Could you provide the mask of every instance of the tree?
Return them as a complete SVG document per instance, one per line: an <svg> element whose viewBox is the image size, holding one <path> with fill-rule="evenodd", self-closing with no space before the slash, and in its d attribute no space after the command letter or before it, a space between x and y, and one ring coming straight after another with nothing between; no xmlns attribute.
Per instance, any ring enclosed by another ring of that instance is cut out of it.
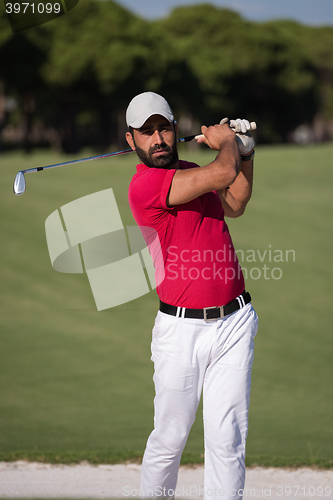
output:
<svg viewBox="0 0 333 500"><path fill-rule="evenodd" d="M244 21L237 13L207 5L176 8L168 18L159 22L160 27L167 33L175 51L181 57L188 62L190 68L197 79L204 98L205 106L198 111L199 119L209 124L217 121L224 116L246 116L260 123L259 132L261 140L268 142L275 142L286 140L290 131L299 123L313 118L317 104L317 84L312 64L302 43L294 34L292 30L286 30L284 23L269 23L259 24Z"/></svg>
<svg viewBox="0 0 333 500"><path fill-rule="evenodd" d="M318 122L327 123L333 120L333 28L310 28L291 21L256 23L245 21L237 13L205 4L177 8L165 19L149 22L139 18L111 0L86 0L64 16L38 27L13 35L8 20L3 12L0 16L0 82L5 93L15 95L29 130L34 116L57 131L62 149L67 152L76 152L83 144L93 146L99 149L108 147L111 143L124 144L125 122L125 109L131 98L138 93L149 90L163 94L169 100L177 117L186 116L190 121L208 125L217 122L223 117L235 118L245 116L258 122L258 138L263 142L279 142L288 140L291 131L300 124Z"/></svg>

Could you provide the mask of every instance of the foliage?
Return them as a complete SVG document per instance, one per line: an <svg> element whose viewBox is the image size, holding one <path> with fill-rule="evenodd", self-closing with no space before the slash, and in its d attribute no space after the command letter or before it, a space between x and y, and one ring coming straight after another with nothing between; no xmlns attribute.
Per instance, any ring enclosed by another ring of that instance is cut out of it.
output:
<svg viewBox="0 0 333 500"><path fill-rule="evenodd" d="M20 109L24 109L26 91L33 92L36 103L34 116L59 132L63 150L76 152L83 144L106 148L112 141L121 143L124 135L124 109L133 95L146 90L152 90L166 95L177 115L190 117L193 123L214 123L224 116L246 116L259 123L258 137L261 142L280 142L288 140L290 133L298 126L305 123L311 125L316 118L328 123L333 117L333 27L313 28L289 21L258 23L245 21L235 12L205 4L176 8L167 18L151 22L141 19L113 1L84 0L65 15L44 25L12 35L4 10L0 14L0 80L4 85L6 94L16 96Z"/></svg>
<svg viewBox="0 0 333 500"><path fill-rule="evenodd" d="M215 121L223 115L250 115L261 124L261 136L265 141L284 140L290 131L298 124L312 119L316 106L316 79L305 49L300 41L284 28L284 22L280 23L255 24L243 21L238 15L226 10L204 5L175 9L169 18L159 23L168 32L174 43L174 49L179 51L183 58L187 58L205 96L206 109L212 116L204 117Z"/></svg>

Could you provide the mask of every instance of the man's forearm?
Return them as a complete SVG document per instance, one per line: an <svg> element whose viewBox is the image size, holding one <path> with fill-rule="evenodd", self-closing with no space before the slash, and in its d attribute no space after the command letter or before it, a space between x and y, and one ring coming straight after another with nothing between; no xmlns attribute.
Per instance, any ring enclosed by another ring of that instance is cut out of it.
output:
<svg viewBox="0 0 333 500"><path fill-rule="evenodd" d="M243 214L247 204L251 197L253 182L253 160L249 161L242 161L240 172L230 187L217 191L219 193L226 216L231 217L237 217Z"/></svg>

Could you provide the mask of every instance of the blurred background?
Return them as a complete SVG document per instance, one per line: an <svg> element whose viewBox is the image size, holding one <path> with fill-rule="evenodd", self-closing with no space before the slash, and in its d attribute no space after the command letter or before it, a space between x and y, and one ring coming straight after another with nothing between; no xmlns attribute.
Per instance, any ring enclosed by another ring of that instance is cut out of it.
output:
<svg viewBox="0 0 333 500"><path fill-rule="evenodd" d="M197 133L201 124L211 125L225 116L235 117L241 114L260 123L257 140L261 143L308 143L328 141L333 139L333 28L332 9L328 1L276 2L268 5L265 1L242 2L220 1L204 4L177 1L161 2L108 1L84 0L68 14L38 27L13 34L2 4L0 20L0 149L23 148L27 152L36 147L47 147L72 154L87 146L103 151L111 145L124 146L124 108L136 93L151 90L167 96L178 119L182 134Z"/></svg>
<svg viewBox="0 0 333 500"><path fill-rule="evenodd" d="M28 459L55 462L140 460L153 422L153 366L150 360L151 331L158 306L156 291L121 306L97 312L86 274L60 274L51 267L45 236L45 219L54 211L76 199L112 187L124 226L136 224L128 206L127 192L137 161L135 154L59 168L26 176L27 192L16 198L11 190L17 171L124 148L125 110L133 95L149 90L164 94L173 108L182 136L199 132L201 124L211 125L225 118L245 117L257 122L254 194L242 218L227 220L259 318L251 398L247 464L280 465L312 465L328 467L333 466L333 371L332 366L333 222L333 12L331 0L282 0L212 1L205 4L189 1L81 0L70 12L48 23L13 34L4 6L0 2L0 294L0 460ZM182 461L199 462L203 460L202 410L200 406ZM215 158L214 152L191 143L179 146L181 158L204 166Z"/></svg>

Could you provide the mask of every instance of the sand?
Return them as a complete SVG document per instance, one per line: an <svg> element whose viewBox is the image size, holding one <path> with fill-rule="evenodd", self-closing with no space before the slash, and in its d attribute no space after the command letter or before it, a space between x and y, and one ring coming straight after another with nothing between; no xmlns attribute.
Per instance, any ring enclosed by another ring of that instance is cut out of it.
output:
<svg viewBox="0 0 333 500"><path fill-rule="evenodd" d="M47 498L78 499L82 498L105 499L109 498L132 499L139 496L140 473L141 466L137 464L100 465L95 466L84 463L76 465L55 465L19 461L11 463L0 462L0 498ZM333 470L317 470L308 468L288 469L254 467L247 469L246 480L244 491L244 500L248 498L268 498L273 500L290 498L306 500L333 499ZM177 486L175 493L175 498L203 499L204 495L203 476L203 466L190 467L181 466ZM226 492L207 490L207 496L213 500L226 498Z"/></svg>

